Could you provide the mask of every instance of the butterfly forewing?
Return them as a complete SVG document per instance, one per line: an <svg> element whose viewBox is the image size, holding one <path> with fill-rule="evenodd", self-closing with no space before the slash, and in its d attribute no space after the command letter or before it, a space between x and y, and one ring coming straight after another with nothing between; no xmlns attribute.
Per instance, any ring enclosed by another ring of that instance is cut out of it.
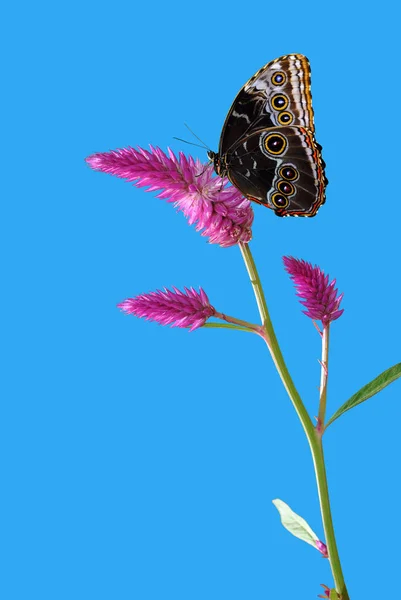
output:
<svg viewBox="0 0 401 600"><path fill-rule="evenodd" d="M298 54L290 54L274 60L262 67L242 88L235 99L225 121L220 139L219 154L224 155L240 139L257 129L291 125L299 125L313 131L314 127L310 88L310 68L308 58Z"/></svg>

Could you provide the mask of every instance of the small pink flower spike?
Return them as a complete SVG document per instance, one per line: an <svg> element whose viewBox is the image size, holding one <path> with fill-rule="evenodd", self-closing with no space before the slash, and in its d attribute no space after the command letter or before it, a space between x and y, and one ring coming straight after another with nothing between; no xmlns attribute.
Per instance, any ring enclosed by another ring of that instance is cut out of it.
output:
<svg viewBox="0 0 401 600"><path fill-rule="evenodd" d="M324 558L328 558L328 550L326 544L319 540L316 540L316 546L317 548Z"/></svg>
<svg viewBox="0 0 401 600"><path fill-rule="evenodd" d="M196 231L202 231L202 236L208 236L210 242L225 247L232 246L240 242L248 243L252 236L251 227L254 215L249 200L245 199L235 187L226 187L228 180L213 176L214 168L180 152L178 159L169 148L167 156L160 148L150 146L150 152L141 148L135 149L130 147L102 153L95 153L85 160L91 168L125 179L138 187L148 186L147 192L162 190L157 196L171 203L186 215L190 225L196 223Z"/></svg>
<svg viewBox="0 0 401 600"><path fill-rule="evenodd" d="M162 325L170 325L174 327L188 328L192 331L204 325L208 318L215 314L215 309L211 306L208 297L201 287L198 292L192 288L184 288L186 292L182 292L173 286L173 291L166 289L146 294L142 294L134 298L130 298L117 305L123 312L148 320L157 322Z"/></svg>
<svg viewBox="0 0 401 600"><path fill-rule="evenodd" d="M319 598L330 598L330 588L327 586L323 584L319 584L324 588L324 595L318 595Z"/></svg>
<svg viewBox="0 0 401 600"><path fill-rule="evenodd" d="M335 279L329 283L329 275L325 276L323 271L318 267L304 261L290 257L283 257L283 261L286 269L294 283L297 289L297 296L304 299L299 301L308 309L303 313L314 320L321 320L324 327L341 316L344 310L339 308L344 294L337 295L338 290L334 288L336 281Z"/></svg>

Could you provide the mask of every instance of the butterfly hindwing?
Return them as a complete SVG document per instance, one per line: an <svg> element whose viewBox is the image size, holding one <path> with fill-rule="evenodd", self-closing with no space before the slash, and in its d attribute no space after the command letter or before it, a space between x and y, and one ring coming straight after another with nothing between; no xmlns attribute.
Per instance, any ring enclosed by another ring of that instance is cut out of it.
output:
<svg viewBox="0 0 401 600"><path fill-rule="evenodd" d="M242 88L235 99L225 121L220 139L219 154L222 155L229 151L238 140L258 129L289 125L302 126L314 132L313 111L311 102L310 81L310 67L307 58L299 54L290 54L274 60L262 67Z"/></svg>
<svg viewBox="0 0 401 600"><path fill-rule="evenodd" d="M259 130L241 139L227 156L227 173L231 183L241 191L248 198L274 210L278 216L314 216L325 200L325 186L327 182L324 173L324 162L321 156L320 147L316 142L312 132L302 127L278 127Z"/></svg>

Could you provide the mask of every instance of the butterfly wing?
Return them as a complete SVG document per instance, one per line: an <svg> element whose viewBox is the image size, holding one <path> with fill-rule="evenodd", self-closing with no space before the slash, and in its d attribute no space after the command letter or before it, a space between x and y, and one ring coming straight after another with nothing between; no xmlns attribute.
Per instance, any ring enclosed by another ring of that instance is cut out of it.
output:
<svg viewBox="0 0 401 600"><path fill-rule="evenodd" d="M243 138L226 156L228 176L232 184L240 190L243 195L256 202L273 209L278 216L314 216L325 201L325 187L328 183L324 172L325 164L321 156L321 148L316 142L312 132L303 127L292 126L261 129Z"/></svg>
<svg viewBox="0 0 401 600"><path fill-rule="evenodd" d="M308 60L305 56L298 54L290 54L276 59L262 67L242 88L235 99L227 116L222 131L219 148L219 156L224 155L241 139L259 129L290 125L303 127L314 132L313 113L311 98L310 66Z"/></svg>

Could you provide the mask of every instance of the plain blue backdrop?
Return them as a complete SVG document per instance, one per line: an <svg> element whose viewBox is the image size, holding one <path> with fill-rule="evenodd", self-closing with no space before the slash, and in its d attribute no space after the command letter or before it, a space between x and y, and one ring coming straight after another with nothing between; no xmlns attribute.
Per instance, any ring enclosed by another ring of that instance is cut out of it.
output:
<svg viewBox="0 0 401 600"><path fill-rule="evenodd" d="M284 499L323 537L311 458L303 432L262 341L255 336L216 330L188 331L166 328L121 314L115 305L124 298L165 286L202 286L218 310L254 322L259 315L238 249L211 246L170 205L118 179L91 171L83 161L88 154L131 145L170 147L207 159L204 152L171 139L188 136L185 121L215 150L228 107L241 86L263 63L288 52L304 53L310 58L317 139L323 146L328 178L327 201L315 219L277 219L272 212L255 206L253 252L263 279L274 324L292 375L312 415L317 413L320 343L311 322L303 316L280 257L291 254L320 265L345 293L343 317L332 326L329 401L329 414L361 386L400 359L400 245L401 197L399 183L399 17L395 3L252 2L120 2L21 3L3 10L2 184L2 344L1 495L2 546L0 596L6 600L267 600L314 599L321 583L332 584L328 562L283 529L271 499ZM330 488L341 559L352 600L397 597L401 526L397 511L400 501L400 382L333 424L325 439Z"/></svg>

